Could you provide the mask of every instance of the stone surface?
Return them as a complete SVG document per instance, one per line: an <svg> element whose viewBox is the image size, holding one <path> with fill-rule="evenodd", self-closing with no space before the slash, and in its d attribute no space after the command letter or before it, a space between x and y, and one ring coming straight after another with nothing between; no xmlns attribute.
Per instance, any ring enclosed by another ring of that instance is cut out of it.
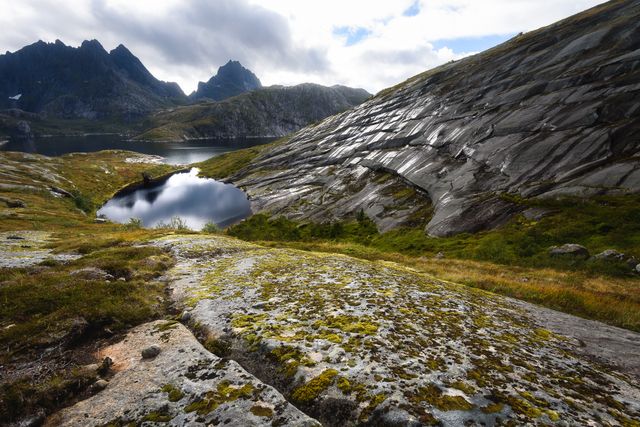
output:
<svg viewBox="0 0 640 427"><path fill-rule="evenodd" d="M155 344L145 348L141 351L141 355L143 359L150 359L155 357L160 354L161 350L159 346Z"/></svg>
<svg viewBox="0 0 640 427"><path fill-rule="evenodd" d="M82 255L58 253L54 253L45 246L49 243L50 233L37 231L25 231L0 232L0 267L9 268L22 268L36 265L41 263L46 260L51 260L61 262L67 262L78 258Z"/></svg>
<svg viewBox="0 0 640 427"><path fill-rule="evenodd" d="M105 380L101 380L103 379L96 381L92 386L93 391L97 391L96 392L104 390L108 385L108 382Z"/></svg>
<svg viewBox="0 0 640 427"><path fill-rule="evenodd" d="M175 301L191 311L190 323L197 326L211 344L211 348L239 362L253 374L281 390L295 405L328 426L355 423L414 425L436 423L455 426L470 423L561 424L578 425L623 423L640 417L640 390L635 379L630 379L620 371L594 361L595 355L615 366L608 352L576 351L580 341L567 335L569 327L558 333L551 332L538 321L536 307L477 290L437 280L425 274L388 262L369 262L338 255L267 248L223 237L175 236L159 239L155 244L173 251L178 263L168 274ZM638 367L639 335L627 331L625 341L617 341L617 334L609 337L621 356L626 353ZM569 316L576 325L588 325L580 319Z"/></svg>
<svg viewBox="0 0 640 427"><path fill-rule="evenodd" d="M616 250L612 249L608 249L594 256L594 258L599 260L614 261L623 261L626 259L626 255Z"/></svg>
<svg viewBox="0 0 640 427"><path fill-rule="evenodd" d="M559 257L565 256L569 256L578 258L582 258L586 259L590 257L590 253L584 246L576 244L565 244L561 246L554 246L549 249L549 255Z"/></svg>
<svg viewBox="0 0 640 427"><path fill-rule="evenodd" d="M407 224L419 214L427 224L429 234L440 236L476 231L500 225L523 209L500 196L505 193L526 198L570 196L584 197L640 191L640 96L640 5L634 0L610 2L545 28L522 35L483 53L441 66L384 91L354 109L299 131L286 143L271 150L228 180L244 187L251 197L254 210L286 215L290 218L323 221L350 217L363 208L382 230ZM414 202L381 195L390 181L416 192L419 198L434 205L432 210L413 209Z"/></svg>
<svg viewBox="0 0 640 427"><path fill-rule="evenodd" d="M82 426L127 425L131 423L148 426L157 424L175 426L205 426L210 425L249 426L268 425L319 426L317 422L306 416L286 401L280 393L256 379L233 361L224 361L205 350L185 327L175 322L157 321L134 328L124 340L102 350L101 355L113 358L115 374L105 389L91 397L59 412L48 419L45 426ZM139 349L157 344L163 350L155 359L141 360Z"/></svg>

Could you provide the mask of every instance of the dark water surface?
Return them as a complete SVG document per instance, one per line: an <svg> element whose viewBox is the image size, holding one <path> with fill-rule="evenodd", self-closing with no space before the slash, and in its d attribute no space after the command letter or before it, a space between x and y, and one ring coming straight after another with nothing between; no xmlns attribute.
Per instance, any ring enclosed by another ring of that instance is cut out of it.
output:
<svg viewBox="0 0 640 427"><path fill-rule="evenodd" d="M126 224L132 217L142 220L144 227L150 228L155 227L162 223L167 224L171 222L172 218L179 217L190 229L199 230L208 222L212 222L222 228L240 221L251 214L250 204L245 193L233 185L211 179L197 177L198 169L193 167L190 172L177 173L163 180L137 189L125 191L118 194L110 200L98 211L98 215L103 215L112 221Z"/></svg>
<svg viewBox="0 0 640 427"><path fill-rule="evenodd" d="M49 156L58 156L74 152L91 152L114 149L121 150L128 150L146 154L162 156L167 164L188 164L203 161L207 159L224 153L258 145L273 141L276 138L248 138L209 140L182 142L153 142L129 141L118 135L90 135L88 136L53 137L28 140L19 140L13 139L4 144L0 145L0 151L16 151L41 154Z"/></svg>

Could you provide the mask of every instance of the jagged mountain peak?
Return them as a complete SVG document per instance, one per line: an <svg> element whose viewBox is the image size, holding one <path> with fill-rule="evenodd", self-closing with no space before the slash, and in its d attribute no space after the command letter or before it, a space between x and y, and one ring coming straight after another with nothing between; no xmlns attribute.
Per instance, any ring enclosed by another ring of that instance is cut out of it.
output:
<svg viewBox="0 0 640 427"><path fill-rule="evenodd" d="M212 76L207 82L199 82L197 91L190 95L191 99L196 100L206 98L218 101L228 98L250 91L261 88L262 84L256 75L251 71L243 66L239 61L229 60L227 63L219 68L216 75Z"/></svg>
<svg viewBox="0 0 640 427"><path fill-rule="evenodd" d="M184 94L176 84L163 82L155 78L144 66L123 44L110 52L106 51L100 42L95 40L84 40L79 47L71 47L58 40L53 43L47 43L41 40L12 53L0 56L0 108L19 108L25 111L36 113L44 112L51 116L67 118L86 118L115 117L124 115L128 118L144 115L153 110L172 105L176 99L186 100ZM9 98L19 93L23 95L16 101Z"/></svg>

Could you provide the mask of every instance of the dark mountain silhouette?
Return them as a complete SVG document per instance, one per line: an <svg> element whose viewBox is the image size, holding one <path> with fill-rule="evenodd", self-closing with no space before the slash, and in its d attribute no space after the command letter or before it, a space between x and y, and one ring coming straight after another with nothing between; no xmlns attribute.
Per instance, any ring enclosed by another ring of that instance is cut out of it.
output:
<svg viewBox="0 0 640 427"><path fill-rule="evenodd" d="M199 82L197 91L193 92L189 97L193 100L197 100L205 98L217 101L223 100L246 92L261 88L262 84L253 72L245 68L237 61L229 61L227 64L219 68L217 74L212 77L207 83Z"/></svg>
<svg viewBox="0 0 640 427"><path fill-rule="evenodd" d="M58 40L54 43L37 42L12 53L0 54L0 108L15 108L34 113L44 113L48 116L67 118L83 118L96 119L110 117L136 118L154 110L186 101L186 97L177 84L157 80L130 51L122 45L108 53L97 40L86 41L78 48L70 47Z"/></svg>

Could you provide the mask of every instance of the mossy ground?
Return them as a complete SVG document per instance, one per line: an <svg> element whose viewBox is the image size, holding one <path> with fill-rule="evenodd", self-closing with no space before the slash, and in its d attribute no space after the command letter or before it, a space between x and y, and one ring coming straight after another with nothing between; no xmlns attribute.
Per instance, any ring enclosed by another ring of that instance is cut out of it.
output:
<svg viewBox="0 0 640 427"><path fill-rule="evenodd" d="M640 259L640 196L630 196L602 197L580 201L571 200L530 202L518 201L549 210L549 215L537 221L518 216L506 225L492 231L446 238L431 238L420 228L394 230L380 234L368 218L338 223L314 224L300 223L280 217L271 219L264 215L258 214L229 229L228 234L249 241L257 241L272 247L284 247L342 253L367 259L386 259L407 264L442 278L543 305L558 310L640 332L640 280L627 263L551 257L548 253L549 246L571 243L584 244L593 254L613 248ZM445 259L433 258L441 251Z"/></svg>
<svg viewBox="0 0 640 427"><path fill-rule="evenodd" d="M91 154L76 154L53 158L15 153L1 153L0 177L4 186L0 191L2 199L23 201L25 207L11 208L0 201L0 230L3 236L22 235L21 229L40 232L14 246L3 245L3 250L19 251L26 264L20 268L0 268L0 360L7 372L1 391L0 419L12 420L37 408L51 410L88 384L90 380L78 381L73 371L74 362L59 363L50 357L42 357L39 367L31 364L47 350L53 355L67 350L71 359L74 348L82 347L88 338L95 339L124 330L139 323L164 315L167 309L164 285L156 280L173 262L171 257L156 248L138 246L146 240L167 234L167 230L129 230L118 224L97 224L93 222L93 212L122 186L142 179L142 171L156 177L172 170L171 166L129 163L125 159L138 156L133 153L111 151ZM107 282L104 278L70 274L88 267L100 269L114 277ZM74 261L64 262L57 260L69 253L76 254ZM41 260L41 252L52 251L49 259ZM67 196L50 188L60 189L72 195ZM33 372L46 372L33 377ZM52 400L50 405L42 402Z"/></svg>
<svg viewBox="0 0 640 427"><path fill-rule="evenodd" d="M380 235L365 217L341 224L303 226L286 220L269 221L260 215L229 232L242 238L270 240L266 245L345 254L379 262L364 276L357 275L373 267L333 255L276 250L222 237L199 241L195 236L178 238L190 243L183 254L196 259L206 253L209 260L188 273L203 279L187 303L194 305L211 297L223 304L243 299L258 287L262 309L228 315L229 325L257 352L268 341L279 343L272 359L281 365L280 375L306 383L331 369L338 371L323 391L358 401L365 419L379 406L396 404L394 388L372 388L370 384L393 385L392 377L411 383L424 376L443 371L449 363L460 363L461 354L431 355L420 362L422 367L394 366L363 379L355 375L363 360L381 362L381 339L388 340L389 323L399 322L394 334L408 337L425 348L440 345L417 335L416 326L430 320L422 329L460 341L487 360L474 360L474 367L465 374L432 381L443 395L428 390L415 396L424 406L421 420L434 419L430 410L463 404L456 393L484 414L502 414L507 406L524 417L552 420L568 406L582 410L586 404L578 399L579 393L588 393L611 408L609 416L623 421L626 409L575 378L602 378L585 367L563 377L528 365L527 357L518 354L517 343L524 341L533 348L556 348L558 339L535 329L526 329L509 315L510 327L495 336L510 363L496 359L482 331L495 327L496 320L476 314L470 324L453 309L452 302L439 296L427 274L535 302L640 331L638 282L613 269L583 264L545 264L546 245L571 241L586 244L592 252L611 247L636 255L637 226L635 200L610 198L581 205L554 206L556 213L537 222L526 222L521 218L496 232L446 239L429 239L419 230L402 230ZM0 207L0 231L40 230L51 234L44 246L57 253L75 253L82 257L68 263L46 262L40 266L0 270L0 320L4 362L62 342L69 322L81 317L91 325L117 331L164 314L164 286L154 280L173 262L163 249L139 245L174 233L170 230L148 230L93 223L91 214L121 186L139 180L142 170L156 176L169 172L171 167L124 162L133 153L107 152L87 155L70 155L55 159L3 152L3 187L0 197L26 202L26 208ZM34 407L41 398L69 383L74 388L83 381L68 382L71 372L56 372L35 385L21 378L3 385L3 402L11 402L12 413L5 406L2 413L11 419ZM203 174L220 177L235 172L261 154L251 150L206 162ZM493 400L476 399L488 384L512 384L515 377L526 386L517 395L493 393ZM408 298L412 282L395 285L405 275L420 277L424 302L413 295L410 305L395 304L390 312L388 303ZM87 267L102 268L117 280L72 279L69 272ZM560 386L568 388L572 403L560 402L551 390ZM328 354L327 349L342 348L349 356L344 361ZM455 291L486 301L494 301L486 293ZM529 258L515 249L524 247L521 239L535 249ZM399 275L388 273L387 261L399 262ZM319 283L312 289L308 282L290 278L295 273ZM67 190L72 198L50 192L52 186ZM498 264L486 262L494 253L504 253ZM443 261L430 257L439 250L445 253ZM464 341L467 329L476 331L474 338ZM246 262L252 257L261 260L256 266ZM596 224L600 234L586 233ZM360 289L350 284L360 281L367 285ZM227 342L214 348L228 352ZM406 357L417 357L408 345ZM545 394L534 394L535 387L541 387ZM573 219L568 225L561 213ZM429 314L414 312L425 307ZM551 378L551 386L540 377Z"/></svg>
<svg viewBox="0 0 640 427"><path fill-rule="evenodd" d="M621 399L605 402L612 390L624 393L631 383L612 376L572 353L572 342L536 326L534 319L499 296L468 287L439 281L416 269L382 260L371 262L334 254L267 248L223 237L176 236L159 239L156 245L174 250L178 263L172 275L176 292L190 309L193 321L210 331L228 331L224 337L235 346L234 350L274 364L271 372L289 387L291 399L312 410L335 398L353 402L355 418L364 422L388 409L400 407L419 419L447 421L460 416L492 423L498 419L522 422L551 422L557 417L582 421L606 418L611 421L637 413L636 405L624 406ZM183 276L190 266L203 270L197 276ZM570 407L562 399L563 395L581 400Z"/></svg>

